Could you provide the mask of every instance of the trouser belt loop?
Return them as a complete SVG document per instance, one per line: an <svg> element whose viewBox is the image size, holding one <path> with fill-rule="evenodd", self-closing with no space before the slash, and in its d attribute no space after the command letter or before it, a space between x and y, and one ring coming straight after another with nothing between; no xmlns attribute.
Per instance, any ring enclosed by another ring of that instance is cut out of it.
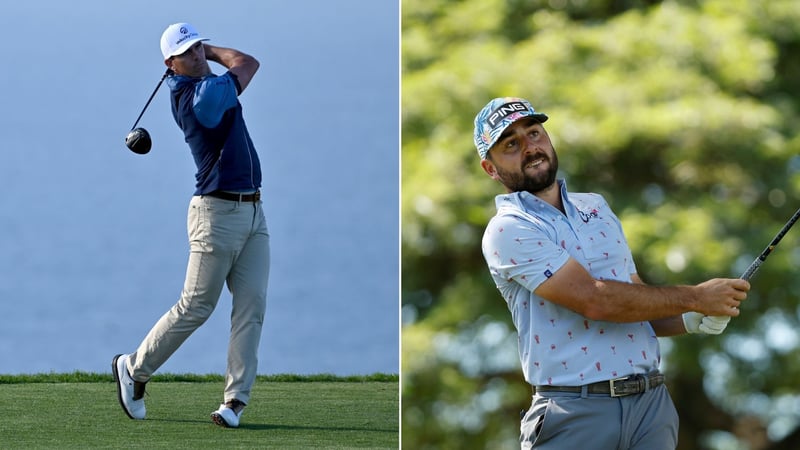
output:
<svg viewBox="0 0 800 450"><path fill-rule="evenodd" d="M582 385L581 388L581 398L588 398L588 385Z"/></svg>

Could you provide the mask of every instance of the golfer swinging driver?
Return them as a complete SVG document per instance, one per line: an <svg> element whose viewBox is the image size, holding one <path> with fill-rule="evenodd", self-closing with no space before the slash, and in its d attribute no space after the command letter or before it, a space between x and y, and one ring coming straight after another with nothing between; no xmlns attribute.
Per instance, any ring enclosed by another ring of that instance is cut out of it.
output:
<svg viewBox="0 0 800 450"><path fill-rule="evenodd" d="M112 365L119 401L125 413L132 419L145 419L146 412L143 398L146 384L152 375L211 314L226 283L232 294L232 305L230 335L218 337L229 339L229 343L223 402L210 416L216 424L228 427L238 427L243 408L250 402L250 395L257 371L257 357L265 309L269 266L269 236L260 198L261 174L260 162L244 121L238 97L249 84L260 64L254 58L237 50L213 46L188 23L178 23L168 26L160 39L164 61L169 70L166 82L170 89L173 116L184 134L197 167L195 192L189 204L188 219L188 236L191 250L183 290L177 303L160 318L134 352L115 356ZM208 60L226 67L227 71L219 77L211 72Z"/></svg>

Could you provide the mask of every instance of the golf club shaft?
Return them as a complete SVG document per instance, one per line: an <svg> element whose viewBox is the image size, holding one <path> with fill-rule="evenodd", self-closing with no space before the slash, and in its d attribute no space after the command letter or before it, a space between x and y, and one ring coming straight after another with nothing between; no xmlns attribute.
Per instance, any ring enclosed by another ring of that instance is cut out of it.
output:
<svg viewBox="0 0 800 450"><path fill-rule="evenodd" d="M797 221L800 217L800 209L798 209L790 219L784 225L770 243L762 252L749 266L739 278L749 282L769 255L785 235ZM724 319L728 316L716 316L717 319Z"/></svg>
<svg viewBox="0 0 800 450"><path fill-rule="evenodd" d="M172 73L171 69L167 69L166 71L157 85L155 89L147 101L144 107L140 113L131 129L131 130L135 129L139 121L148 107L164 80L168 76Z"/></svg>
<svg viewBox="0 0 800 450"><path fill-rule="evenodd" d="M777 234L772 241L764 250L750 265L744 273L739 278L749 281L766 259L771 252L784 236L800 217L800 209L798 209Z"/></svg>

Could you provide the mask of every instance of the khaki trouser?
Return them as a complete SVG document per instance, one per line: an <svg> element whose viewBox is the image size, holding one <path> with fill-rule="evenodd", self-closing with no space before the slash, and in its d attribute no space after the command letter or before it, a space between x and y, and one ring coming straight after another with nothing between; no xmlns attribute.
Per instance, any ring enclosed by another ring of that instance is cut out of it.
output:
<svg viewBox="0 0 800 450"><path fill-rule="evenodd" d="M134 380L145 381L170 357L191 334L208 319L215 308L225 282L232 295L232 308L224 401L236 399L248 404L251 390L257 373L257 357L265 309L269 267L269 236L261 202L238 202L206 196L194 196L190 202L187 224L191 252L189 259L184 286L179 301L158 320L135 352L130 355L128 368Z"/></svg>

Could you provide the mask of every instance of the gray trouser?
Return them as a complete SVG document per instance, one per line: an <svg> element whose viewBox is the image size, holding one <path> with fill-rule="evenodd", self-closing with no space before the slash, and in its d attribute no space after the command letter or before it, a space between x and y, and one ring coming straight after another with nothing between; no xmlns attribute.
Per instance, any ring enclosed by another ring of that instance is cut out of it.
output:
<svg viewBox="0 0 800 450"><path fill-rule="evenodd" d="M158 320L138 348L129 358L129 370L134 380L146 381L179 347L192 333L208 319L216 306L225 283L233 296L224 401L236 399L248 404L251 389L257 373L257 357L265 309L269 267L269 236L261 203L230 201L207 196L194 196L190 202L187 224L190 247L190 253L184 286L179 301Z"/></svg>
<svg viewBox="0 0 800 450"><path fill-rule="evenodd" d="M606 394L592 394L545 392L533 396L532 405L522 419L520 440L522 449L554 449L587 448L608 450L621 449L662 450L673 450L677 447L678 427L678 416L665 384L644 392L645 393L613 398Z"/></svg>

